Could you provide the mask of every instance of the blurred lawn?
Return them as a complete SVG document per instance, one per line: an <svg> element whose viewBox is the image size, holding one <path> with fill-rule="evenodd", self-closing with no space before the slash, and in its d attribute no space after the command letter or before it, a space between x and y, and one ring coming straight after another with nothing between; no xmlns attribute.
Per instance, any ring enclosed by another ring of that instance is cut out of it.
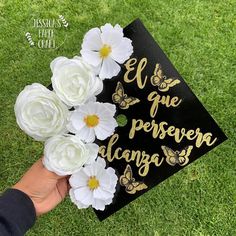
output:
<svg viewBox="0 0 236 236"><path fill-rule="evenodd" d="M88 29L108 22L125 26L136 18L140 18L180 72L187 82L228 136L229 140L183 170L170 178L103 222L98 221L92 209L79 210L67 199L55 210L40 218L28 235L46 236L95 235L149 235L162 236L203 235L232 236L236 235L236 157L235 149L236 131L236 55L235 51L236 41L236 1L232 0L218 1L214 0L159 0L147 1L127 0L117 1L113 0L99 1L24 1L0 0L0 134L0 187L1 192L16 182L24 172L42 153L43 145L26 136L16 125L13 108L16 97L25 85L35 82L39 82L45 85L49 84L51 75L49 64L53 58L62 55L71 57L79 53L83 35ZM64 45L57 50L42 50L35 48L30 48L25 38L26 31L35 32L32 26L32 18L54 18L60 14L64 15L69 24L69 29L58 34L59 39L67 35Z"/></svg>

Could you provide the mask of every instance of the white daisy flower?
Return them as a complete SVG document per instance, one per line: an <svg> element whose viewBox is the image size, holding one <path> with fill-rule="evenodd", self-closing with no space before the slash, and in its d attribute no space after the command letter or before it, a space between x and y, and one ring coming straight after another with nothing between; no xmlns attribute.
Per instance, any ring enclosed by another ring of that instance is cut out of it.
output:
<svg viewBox="0 0 236 236"><path fill-rule="evenodd" d="M89 64L95 67L99 68L99 77L102 79L111 78L119 73L120 69L120 64L124 63L130 57L133 52L133 47L131 43L131 40L123 36L123 29L117 24L113 27L112 25L107 23L99 29L100 28L94 28L88 31L85 35L83 40L81 54L83 59Z"/></svg>
<svg viewBox="0 0 236 236"><path fill-rule="evenodd" d="M76 173L71 176L69 180L71 187L69 194L72 202L76 204L79 209L89 207L90 205L97 210L104 210L106 205L111 204L113 199L116 188L117 181L118 179L113 168L109 167L110 168L105 169L106 165L105 160L99 157L93 163L82 168Z"/></svg>
<svg viewBox="0 0 236 236"><path fill-rule="evenodd" d="M96 136L100 140L104 140L113 134L115 129L118 125L115 119L114 120L114 115L116 111L116 106L109 103L89 102L89 103L79 106L76 110L72 111L69 120L67 127L69 131L75 134L81 139L86 142L93 142Z"/></svg>

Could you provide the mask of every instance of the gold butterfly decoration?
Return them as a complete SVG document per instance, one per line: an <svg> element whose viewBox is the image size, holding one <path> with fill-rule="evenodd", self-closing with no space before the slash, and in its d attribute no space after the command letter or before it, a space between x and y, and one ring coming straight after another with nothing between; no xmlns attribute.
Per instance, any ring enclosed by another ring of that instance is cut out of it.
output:
<svg viewBox="0 0 236 236"><path fill-rule="evenodd" d="M182 166L186 165L189 161L189 158L188 158L191 153L193 146L189 146L185 147L182 151L174 151L170 148L165 146L161 146L162 149L166 157L166 162L170 165L175 166L173 165L180 164L178 165Z"/></svg>
<svg viewBox="0 0 236 236"><path fill-rule="evenodd" d="M120 108L123 109L128 109L129 107L130 106L135 104L141 101L137 98L129 96L128 95L124 93L124 89L121 83L119 82L118 81L115 92L114 94L113 92L112 99L114 103L118 103Z"/></svg>
<svg viewBox="0 0 236 236"><path fill-rule="evenodd" d="M179 79L171 78L167 79L165 75L163 75L163 72L161 68L161 65L157 63L154 71L154 75L152 76L151 77L151 82L153 86L157 86L159 91L165 92L169 90L169 88L170 88L180 83L180 81Z"/></svg>
<svg viewBox="0 0 236 236"><path fill-rule="evenodd" d="M123 175L120 176L119 181L121 186L125 186L125 191L130 194L134 194L138 191L140 191L147 188L148 186L144 183L140 181L136 181L133 177L131 166L128 164L126 167L126 168Z"/></svg>

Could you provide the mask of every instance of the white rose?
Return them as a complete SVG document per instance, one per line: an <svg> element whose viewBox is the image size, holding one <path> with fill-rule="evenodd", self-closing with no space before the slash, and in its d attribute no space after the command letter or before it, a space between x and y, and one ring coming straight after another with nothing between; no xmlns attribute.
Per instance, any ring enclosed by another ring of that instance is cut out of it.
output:
<svg viewBox="0 0 236 236"><path fill-rule="evenodd" d="M99 148L97 144L92 143L88 144L83 143L77 136L71 135L58 135L53 137L52 137L45 142L44 154L43 163L47 169L54 172L58 175L62 176L66 175L70 175L78 171L83 165L92 163L96 159L98 152Z"/></svg>
<svg viewBox="0 0 236 236"><path fill-rule="evenodd" d="M67 119L69 112L67 106L61 102L57 95L42 85L38 83L34 83L25 87L23 91L18 95L14 108L17 123L22 130L37 141L43 141L52 136L57 134L61 134L67 132L66 125Z"/></svg>
<svg viewBox="0 0 236 236"><path fill-rule="evenodd" d="M56 93L63 102L69 106L77 106L83 104L90 99L101 92L103 88L103 84L101 79L96 76L93 68L85 62L83 61L81 57L75 56L72 60L65 57L58 57L53 60L50 65L53 75L51 79L53 88Z"/></svg>

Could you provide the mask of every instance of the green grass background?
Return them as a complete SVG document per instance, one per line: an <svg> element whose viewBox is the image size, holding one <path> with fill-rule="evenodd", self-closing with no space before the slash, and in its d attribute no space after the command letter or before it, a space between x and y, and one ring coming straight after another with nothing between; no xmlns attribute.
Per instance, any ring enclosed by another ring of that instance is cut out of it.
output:
<svg viewBox="0 0 236 236"><path fill-rule="evenodd" d="M71 1L67 0L50 1L24 1L0 0L0 177L0 190L4 191L7 187L12 186L20 177L40 156L43 150L43 144L34 141L28 137L17 127L13 109L16 97L25 85L35 82L39 82L45 85L49 85L51 74L49 63L56 57L62 55L70 57L78 54L83 37L86 31L93 27L100 26L108 22L114 24L118 23L123 27L136 18L140 18L163 49L189 85L228 136L229 140L139 198L103 222L98 221L92 209L77 210L68 198L53 211L39 218L34 227L28 232L29 236L38 235L42 236L65 235L153 235L157 236L208 235L236 236L236 155L235 151L236 129L236 56L235 50L236 42L236 0L219 1L215 0L164 0L143 1L131 0ZM61 30L57 35L59 40L67 35L65 43L58 50L41 50L37 48L31 48L25 38L25 32L36 32L32 25L32 18L55 18L60 14L64 15L69 24L67 31Z"/></svg>

